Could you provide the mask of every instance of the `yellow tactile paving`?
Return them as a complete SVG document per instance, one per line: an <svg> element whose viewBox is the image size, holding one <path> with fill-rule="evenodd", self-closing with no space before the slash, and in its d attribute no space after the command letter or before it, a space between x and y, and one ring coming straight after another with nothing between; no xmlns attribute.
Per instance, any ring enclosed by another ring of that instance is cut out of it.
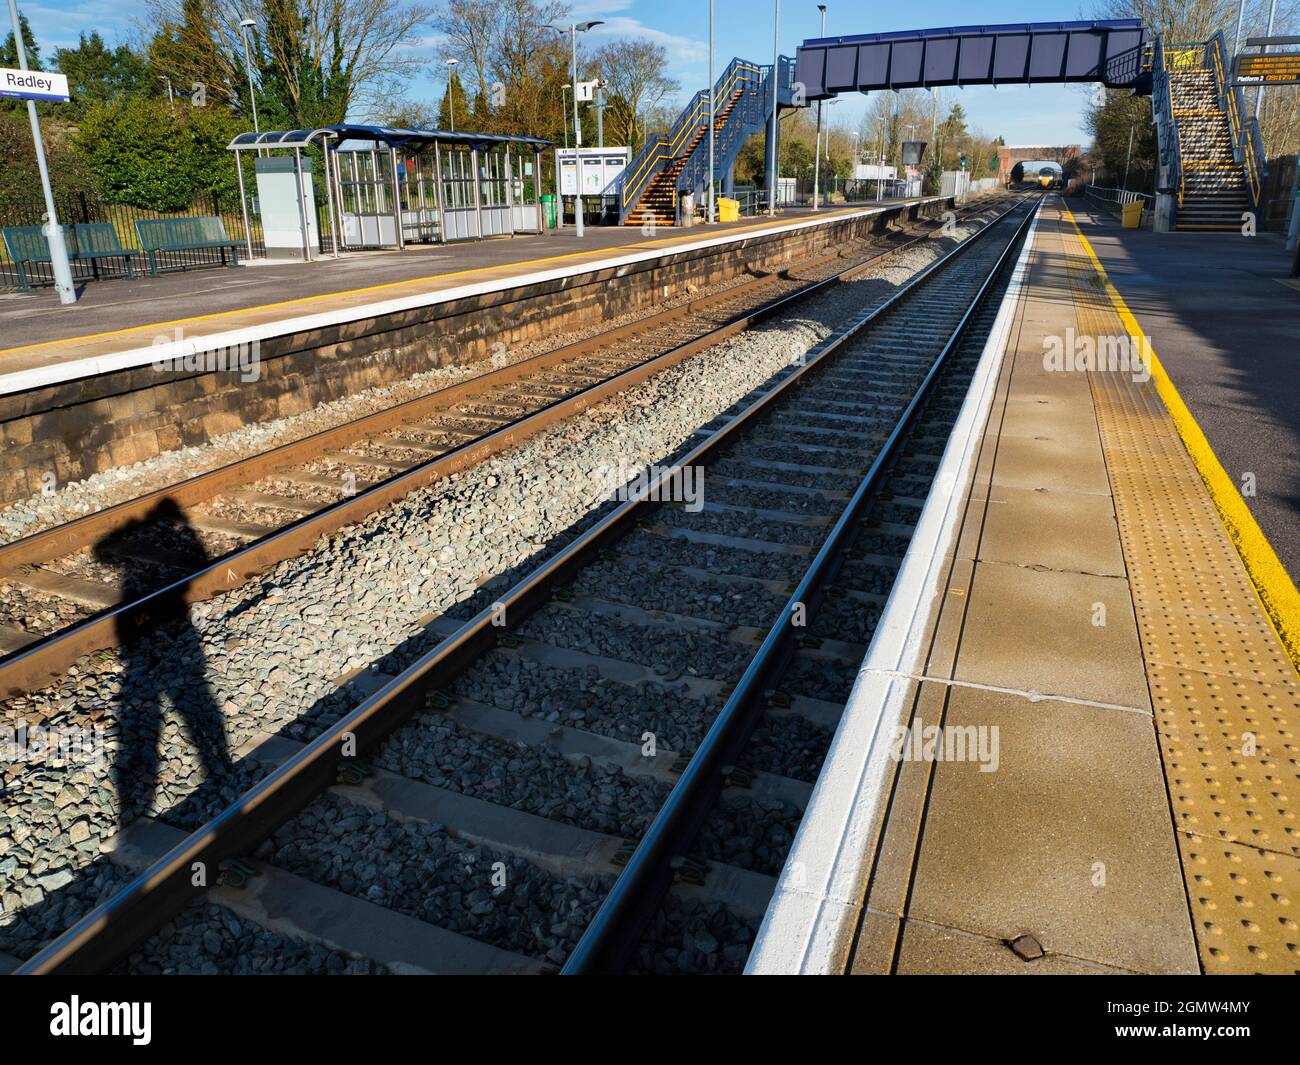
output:
<svg viewBox="0 0 1300 1065"><path fill-rule="evenodd" d="M1273 604L1273 621L1285 620L1285 605L1295 592L1289 580L1270 587L1267 567L1247 568L1224 520L1233 521L1234 502L1210 494L1222 490L1188 451L1200 445L1174 422L1184 412L1167 377L1143 383L1129 373L1095 371L1089 374L1134 602L1184 874L1202 966L1206 973L1300 972L1300 820L1300 751L1296 737L1300 698L1295 666L1260 598ZM1067 212L1062 212L1061 234L1071 266L1071 284L1082 333L1095 337L1131 335L1134 321Z"/></svg>

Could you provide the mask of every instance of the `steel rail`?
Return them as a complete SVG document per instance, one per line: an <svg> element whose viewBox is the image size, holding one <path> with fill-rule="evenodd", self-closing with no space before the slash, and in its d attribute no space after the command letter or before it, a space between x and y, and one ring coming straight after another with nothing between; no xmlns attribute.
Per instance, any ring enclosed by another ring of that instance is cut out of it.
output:
<svg viewBox="0 0 1300 1065"><path fill-rule="evenodd" d="M1028 213L997 260L868 469L804 575L770 629L750 663L562 969L564 976L621 972L674 880L673 861L684 858L724 786L725 771L740 753L763 713L765 695L791 661L800 629L796 617L813 617L858 531L857 525L881 478L953 349L958 345L1036 213L1037 206Z"/></svg>
<svg viewBox="0 0 1300 1065"><path fill-rule="evenodd" d="M78 658L122 643L148 628L173 619L182 607L238 588L276 564L308 552L320 538L364 519L420 488L463 471L702 351L850 278L856 272L928 238L925 232L749 311L741 312L709 331L472 440L292 522L177 579L39 639L0 660L0 699L23 695L63 675ZM811 269L843 256L838 252L750 280L733 288L482 375L244 459L0 547L0 575L21 565L48 561L86 547L136 521L164 500L189 506L318 456L321 452L384 431L592 351L779 280L792 269Z"/></svg>
<svg viewBox="0 0 1300 1065"><path fill-rule="evenodd" d="M15 970L15 974L87 973L108 969L169 918L207 890L194 884L196 868L205 870L204 883L215 883L220 863L248 853L336 780L340 768L364 756L422 706L428 692L444 687L508 633L517 629L607 543L630 530L645 511L672 496L661 489L687 466L707 462L728 441L767 411L773 401L796 387L842 343L909 296L938 271L959 260L1002 220L1021 206L1019 202L963 243L907 280L867 316L712 433L670 468L659 471L636 495L613 508L576 539L307 744L227 807Z"/></svg>

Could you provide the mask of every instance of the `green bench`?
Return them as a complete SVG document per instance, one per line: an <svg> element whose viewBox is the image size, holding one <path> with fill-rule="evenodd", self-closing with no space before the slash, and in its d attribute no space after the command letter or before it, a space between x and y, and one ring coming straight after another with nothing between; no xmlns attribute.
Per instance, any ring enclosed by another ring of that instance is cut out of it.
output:
<svg viewBox="0 0 1300 1065"><path fill-rule="evenodd" d="M109 223L80 223L73 226L61 225L69 260L90 262L95 278L100 277L98 260L108 258L121 258L125 261L127 278L135 278L133 258L138 252L121 247L114 226ZM21 291L32 291L26 268L31 264L51 262L49 243L42 226L3 227L2 235L9 256L17 268Z"/></svg>
<svg viewBox="0 0 1300 1065"><path fill-rule="evenodd" d="M237 267L240 243L230 239L220 218L215 216L192 216L180 218L137 220L135 226L141 247L149 260L149 273L152 277L158 273L158 258L159 253L201 250L219 250L223 266ZM227 263L227 250L231 261Z"/></svg>

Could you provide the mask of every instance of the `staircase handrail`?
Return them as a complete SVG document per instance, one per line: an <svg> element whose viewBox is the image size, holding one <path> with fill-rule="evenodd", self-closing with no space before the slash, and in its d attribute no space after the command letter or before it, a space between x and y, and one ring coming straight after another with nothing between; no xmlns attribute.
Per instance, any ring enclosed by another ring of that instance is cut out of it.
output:
<svg viewBox="0 0 1300 1065"><path fill-rule="evenodd" d="M1168 158L1172 163L1172 173L1177 183L1177 205L1182 207L1185 189L1185 181L1181 158L1181 146L1170 84L1170 58L1177 65L1184 67L1191 64L1180 61L1180 57L1192 54L1193 48L1176 44L1166 51L1161 38L1157 35L1154 48L1155 56L1153 68L1153 107L1165 118L1166 132L1161 148L1162 157ZM1196 45L1199 65L1199 52L1204 45Z"/></svg>
<svg viewBox="0 0 1300 1065"><path fill-rule="evenodd" d="M709 92L706 88L695 94L666 133L658 133L649 139L629 164L619 182L619 199L620 215L624 218L639 199L646 187L667 159L675 158L689 142L690 135L703 122L707 120ZM748 62L737 58L730 62L719 80L723 81L733 76L739 67L754 67Z"/></svg>
<svg viewBox="0 0 1300 1065"><path fill-rule="evenodd" d="M1232 83L1228 69L1226 44L1222 31L1218 31L1205 45L1206 66L1213 71L1221 110L1228 116L1233 146L1234 160L1244 167L1251 192L1252 205L1255 210L1259 208L1265 168L1262 143L1257 120L1253 116L1247 121L1243 120L1244 100L1239 86Z"/></svg>
<svg viewBox="0 0 1300 1065"><path fill-rule="evenodd" d="M743 97L728 115L723 128L715 133L714 178L716 182L729 165L733 154L752 130L755 114L760 126L766 116L769 91L766 76L771 67L735 59L715 86L715 106L719 111L726 108L732 95L738 91L749 94L749 98ZM706 181L708 166L708 138L703 136L690 154L677 178L676 186L679 191L689 190ZM706 113L703 124L706 132L710 124ZM713 118L716 123L716 111Z"/></svg>

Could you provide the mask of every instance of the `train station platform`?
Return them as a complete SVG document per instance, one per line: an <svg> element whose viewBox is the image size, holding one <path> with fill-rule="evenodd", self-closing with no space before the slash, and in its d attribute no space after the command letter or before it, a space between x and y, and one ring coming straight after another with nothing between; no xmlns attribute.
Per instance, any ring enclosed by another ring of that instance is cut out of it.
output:
<svg viewBox="0 0 1300 1065"><path fill-rule="evenodd" d="M1156 257L1098 218L1077 218L1059 197L1047 198L1028 241L749 961L751 973L1293 973L1300 969L1300 819L1300 692L1296 670L1297 591L1202 434L1197 413L1179 398L1178 358L1165 363L1158 336L1194 330L1199 317L1179 318L1172 294L1139 265ZM1140 362L1085 357L1087 350L1123 353L1123 338L1154 335ZM1255 342L1250 333L1223 339L1222 358L1233 358ZM1108 261L1132 265L1117 281ZM1147 321L1163 305L1170 324Z"/></svg>
<svg viewBox="0 0 1300 1065"><path fill-rule="evenodd" d="M262 259L234 270L217 267L167 272L130 281L104 280L84 285L78 304L61 308L52 289L0 298L0 393L97 372L94 360L143 347L181 332L191 340L268 335L305 322L309 328L376 314L564 274L574 275L600 266L773 233L921 201L897 200L821 210L785 209L774 218L747 218L741 222L643 231L640 227L589 226L581 239L571 227L536 235L457 244L409 246L406 250L359 253L307 262Z"/></svg>

